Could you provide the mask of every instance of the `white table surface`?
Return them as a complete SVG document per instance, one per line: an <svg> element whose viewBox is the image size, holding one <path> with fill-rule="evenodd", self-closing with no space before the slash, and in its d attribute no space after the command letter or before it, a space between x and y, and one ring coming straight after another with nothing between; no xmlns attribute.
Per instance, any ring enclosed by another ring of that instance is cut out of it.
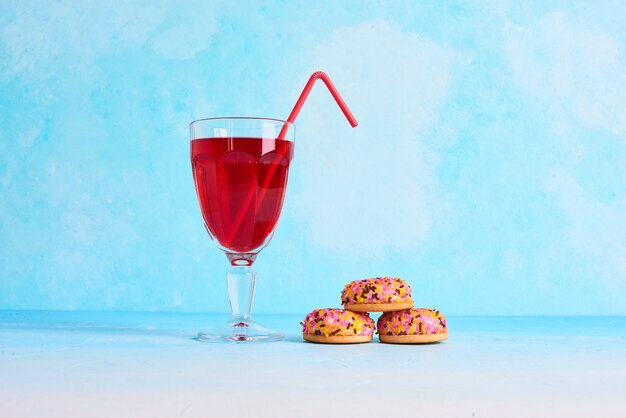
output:
<svg viewBox="0 0 626 418"><path fill-rule="evenodd" d="M185 314L0 311L0 418L13 417L356 417L626 417L626 317L568 318L492 318L449 317L450 339L442 343L420 346L388 345L377 343L341 346L318 345L301 341L299 322L303 316L258 316L259 321L287 332L286 341L253 345L200 343L191 339L203 324L219 320L216 316Z"/></svg>

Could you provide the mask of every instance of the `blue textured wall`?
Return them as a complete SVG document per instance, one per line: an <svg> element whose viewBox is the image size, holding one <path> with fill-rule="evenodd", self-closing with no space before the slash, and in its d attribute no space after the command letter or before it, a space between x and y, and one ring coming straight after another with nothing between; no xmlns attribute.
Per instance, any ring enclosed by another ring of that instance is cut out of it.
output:
<svg viewBox="0 0 626 418"><path fill-rule="evenodd" d="M262 312L305 312L317 306L335 306L344 281L376 275L399 275L411 281L418 305L436 306L450 314L626 314L626 25L624 2L462 2L286 2L62 1L4 1L0 5L0 309L227 310L224 274L228 264L204 231L194 193L188 157L188 122L196 118L223 115L286 117L310 73L320 68L330 74L361 124L352 130L321 85L317 85L298 120L297 143L287 200L276 237L255 263L261 276L255 310Z"/></svg>

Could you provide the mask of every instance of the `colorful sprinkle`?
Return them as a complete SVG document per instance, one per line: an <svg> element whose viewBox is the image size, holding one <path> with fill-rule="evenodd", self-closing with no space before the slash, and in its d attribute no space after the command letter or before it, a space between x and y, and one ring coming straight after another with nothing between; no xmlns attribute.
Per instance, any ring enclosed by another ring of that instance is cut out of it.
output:
<svg viewBox="0 0 626 418"><path fill-rule="evenodd" d="M412 335L439 334L447 332L447 324L446 319L438 310L427 308L415 308L405 310L385 313L379 318L377 323L378 333L382 335Z"/></svg>
<svg viewBox="0 0 626 418"><path fill-rule="evenodd" d="M336 336L352 336L356 335L369 336L373 334L375 327L374 321L369 316L369 314L349 311L341 309L336 309L331 308L327 309L317 309L307 314L304 320L301 324L303 328L303 333L311 335Z"/></svg>
<svg viewBox="0 0 626 418"><path fill-rule="evenodd" d="M343 304L396 303L411 301L411 288L403 279L386 277L373 278L353 281L345 286L341 294L341 299Z"/></svg>

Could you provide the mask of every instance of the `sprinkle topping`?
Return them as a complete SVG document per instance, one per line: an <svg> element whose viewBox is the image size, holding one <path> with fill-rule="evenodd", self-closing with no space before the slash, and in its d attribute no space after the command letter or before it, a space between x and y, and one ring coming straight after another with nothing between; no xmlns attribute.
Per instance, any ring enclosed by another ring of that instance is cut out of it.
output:
<svg viewBox="0 0 626 418"><path fill-rule="evenodd" d="M304 334L328 336L370 336L373 334L375 325L373 320L369 316L369 314L349 311L341 309L336 309L330 308L328 309L317 309L307 314L302 325Z"/></svg>
<svg viewBox="0 0 626 418"><path fill-rule="evenodd" d="M446 319L438 310L427 308L415 308L406 310L384 313L378 320L377 325L379 334L384 335L412 335L439 334L447 332L447 324Z"/></svg>
<svg viewBox="0 0 626 418"><path fill-rule="evenodd" d="M372 278L352 281L345 286L341 294L341 300L344 305L349 303L356 304L395 303L411 301L411 289L407 282L399 278L382 277Z"/></svg>

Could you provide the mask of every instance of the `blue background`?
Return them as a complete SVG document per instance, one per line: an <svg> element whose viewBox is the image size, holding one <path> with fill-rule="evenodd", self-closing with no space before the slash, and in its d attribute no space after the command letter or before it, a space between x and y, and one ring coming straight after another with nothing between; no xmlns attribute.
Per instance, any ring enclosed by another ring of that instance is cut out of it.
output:
<svg viewBox="0 0 626 418"><path fill-rule="evenodd" d="M317 69L328 72L361 124L352 130L322 85L317 85L297 121L296 157L291 168L289 190L277 234L255 264L260 274L255 312L304 313L316 307L337 306L342 285L349 280L378 275L402 276L412 284L417 305L438 307L447 314L626 314L626 25L624 2L437 2L312 2L4 1L0 5L0 309L228 311L224 275L228 262L205 233L194 193L188 154L188 122L206 116L243 115L286 118L309 75Z"/></svg>

